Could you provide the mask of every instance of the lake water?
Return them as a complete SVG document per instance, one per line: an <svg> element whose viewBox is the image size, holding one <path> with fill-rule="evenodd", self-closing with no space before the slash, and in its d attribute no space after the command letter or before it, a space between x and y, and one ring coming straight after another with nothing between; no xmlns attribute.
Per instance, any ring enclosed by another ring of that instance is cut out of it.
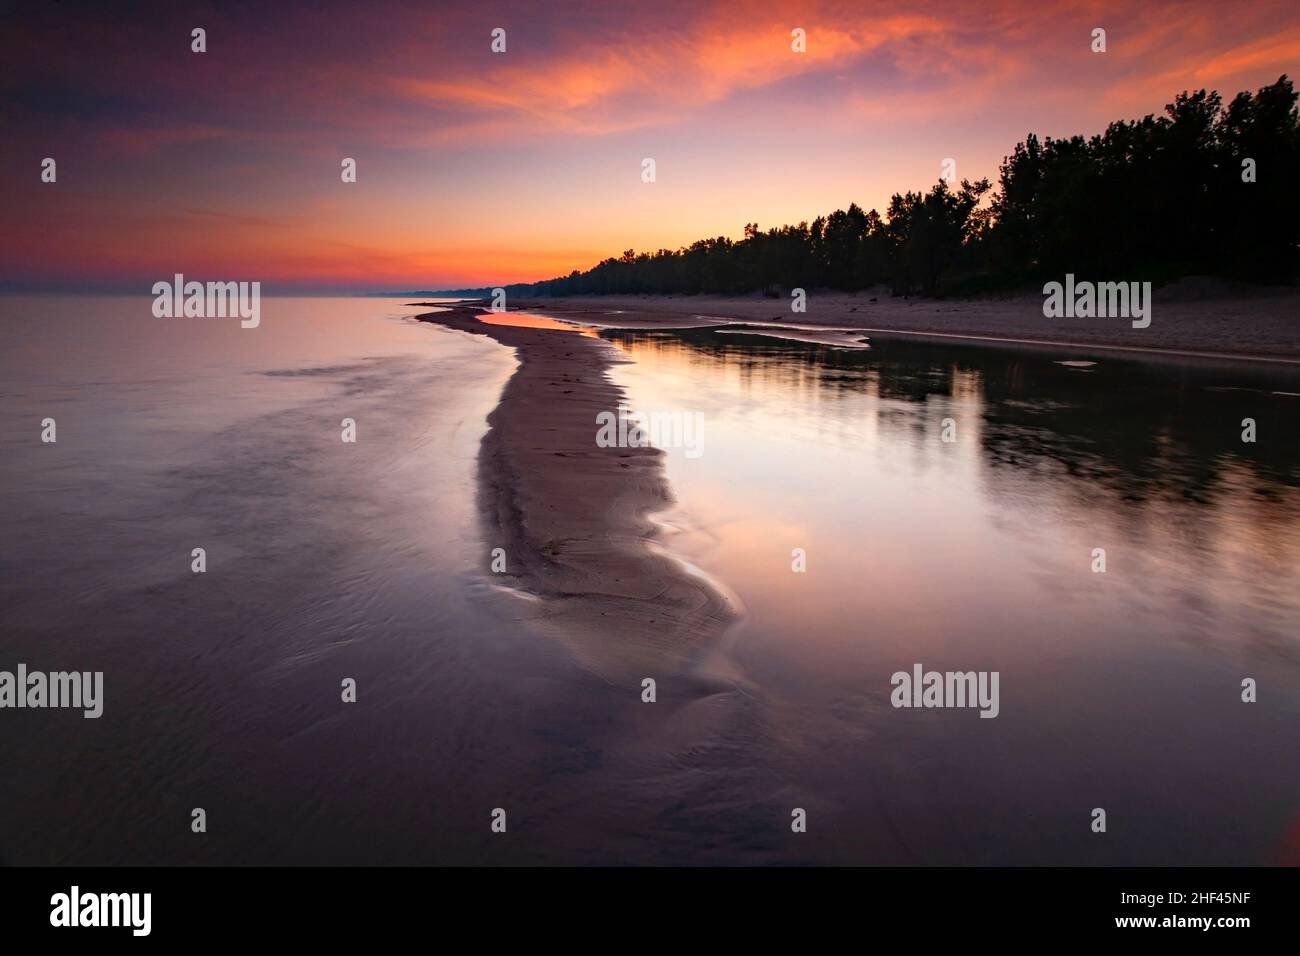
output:
<svg viewBox="0 0 1300 956"><path fill-rule="evenodd" d="M665 543L734 592L746 615L697 665L734 689L687 701L665 686L655 707L583 673L560 647L527 631L480 575L484 548L474 504L477 447L514 359L490 340L415 324L401 299L263 299L260 329L229 320L153 319L148 298L5 297L0 464L0 668L104 670L105 714L93 721L71 711L0 711L0 863L1226 863L1295 862L1300 841L1300 447L1300 377L1290 372L1107 360L1085 368L1055 364L1078 356L876 342L865 352L713 332L601 332L634 361L613 370L635 409L699 412L705 424L702 456L666 455L676 497ZM1000 672L1000 714L892 708L890 675L919 663L927 669ZM508 808L509 834L489 833L494 807ZM358 703L340 703L340 680L356 679ZM807 810L808 833L789 831L793 807ZM1240 701L1244 677L1258 681L1258 704ZM1242 418L1256 419L1258 442L1241 443ZM57 420L57 444L39 441L45 417ZM208 833L190 832L192 809L206 810ZM1108 813L1106 834L1089 831L1094 807ZM206 549L207 572L190 572L194 547ZM355 420L357 442L341 442L342 419ZM1093 573L1093 548L1106 549L1106 573ZM794 548L806 553L806 572L791 570Z"/></svg>
<svg viewBox="0 0 1300 956"><path fill-rule="evenodd" d="M680 501L674 546L735 590L749 612L721 652L756 700L762 740L737 745L768 756L789 786L788 804L810 808L838 861L926 863L1234 863L1296 860L1300 822L1300 379L1295 372L1107 359L1080 367L1078 355L937 346L876 339L870 351L849 351L706 331L606 333L635 361L615 369L638 411L683 409L703 416L702 454L668 450L668 472ZM979 719L976 711L895 709L890 676L919 664L931 671L999 671L1001 707L997 719ZM1243 704L1241 681L1257 680L1259 703ZM1107 833L1090 832L1092 809L1107 810ZM1242 418L1256 419L1257 442L1242 443ZM794 548L806 553L806 572L792 571ZM1105 548L1106 572L1093 572L1095 548Z"/></svg>

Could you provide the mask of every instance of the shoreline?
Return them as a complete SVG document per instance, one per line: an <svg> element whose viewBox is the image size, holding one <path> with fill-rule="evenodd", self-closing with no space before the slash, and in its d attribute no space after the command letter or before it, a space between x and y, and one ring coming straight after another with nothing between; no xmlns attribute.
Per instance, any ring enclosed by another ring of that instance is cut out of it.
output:
<svg viewBox="0 0 1300 956"><path fill-rule="evenodd" d="M601 327L651 329L740 323L860 331L871 337L1064 351L1074 354L1129 355L1140 358L1300 366L1300 293L1288 290L1272 295L1241 296L1191 301L1175 297L1163 299L1157 289L1151 328L1134 330L1126 318L1050 319L1043 316L1040 295L984 300L892 299L886 295L809 294L807 313L791 314L785 300L756 297L678 296L623 296L515 299L508 308Z"/></svg>
<svg viewBox="0 0 1300 956"><path fill-rule="evenodd" d="M541 600L516 600L517 615L566 646L585 669L614 684L679 673L717 641L738 616L724 593L655 545L659 527L651 516L674 505L660 450L650 447L599 447L595 441L598 412L616 409L627 397L605 372L623 359L609 343L572 333L483 323L472 306L416 315L417 320L460 332L485 336L514 350L519 363L490 415L478 458L478 505L487 550L482 562L488 582ZM505 573L491 571L493 548L505 549Z"/></svg>

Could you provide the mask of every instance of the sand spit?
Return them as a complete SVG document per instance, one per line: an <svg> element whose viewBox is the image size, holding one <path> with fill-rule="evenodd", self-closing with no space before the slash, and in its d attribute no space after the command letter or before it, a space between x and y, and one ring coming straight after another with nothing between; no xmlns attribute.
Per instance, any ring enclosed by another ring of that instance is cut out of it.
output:
<svg viewBox="0 0 1300 956"><path fill-rule="evenodd" d="M458 307L417 316L422 321L490 338L515 349L519 364L490 417L479 455L479 503L487 546L506 550L506 574L491 573L489 554L482 562L490 581L541 599L517 601L517 614L565 644L588 670L612 682L631 682L681 671L719 638L738 613L720 589L650 544L658 529L650 516L671 506L672 499L659 449L597 446L597 413L616 410L626 397L605 372L623 359L615 348L600 340L565 331L492 325L479 321L477 307Z"/></svg>

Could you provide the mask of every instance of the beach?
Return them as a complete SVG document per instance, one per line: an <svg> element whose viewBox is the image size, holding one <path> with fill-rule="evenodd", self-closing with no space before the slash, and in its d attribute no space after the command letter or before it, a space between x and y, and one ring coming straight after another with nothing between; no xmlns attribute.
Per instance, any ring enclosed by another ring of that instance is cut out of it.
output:
<svg viewBox="0 0 1300 956"><path fill-rule="evenodd" d="M510 904L509 924L614 909L628 927L707 910L757 880L759 911L790 911L812 870L881 911L876 921L934 949L946 932L1004 942L1136 929L1287 929L1282 871L1300 866L1300 240L1300 5L1208 3L707 3L281 4L179 3L25 3L7 24L0 254L0 825L0 906L19 939L66 928L185 944L270 929L296 942L422 938L430 923L429 877L451 878L431 894L468 926Z"/></svg>
<svg viewBox="0 0 1300 956"><path fill-rule="evenodd" d="M808 327L772 331L672 316L647 328L599 328L513 310L499 315L449 302L264 298L261 327L150 315L148 298L11 299L15 324L5 373L20 394L3 415L8 669L103 673L102 716L44 708L5 709L15 726L0 755L26 772L0 803L13 828L0 846L4 863L1030 864L1256 863L1296 860L1295 776L1286 757L1295 707L1300 541L1294 426L1300 383L1290 365L1155 362L1134 352L1074 361L1071 353L870 335L868 349ZM997 719L966 709L894 709L890 674L924 670L999 673ZM625 403L643 413L686 411L706 422L699 448L602 447L596 417ZM1093 840L1078 807L1107 806L1117 824L1108 840ZM1238 700L1243 674L1267 691L1250 707ZM33 440L44 416L58 419L57 445ZM488 829L492 809L508 811L508 835ZM1241 442L1242 418L1256 419L1260 441ZM209 833L190 832L192 809L206 810ZM1090 571L1093 548L1107 549L1108 573ZM808 832L791 833L792 809L807 811ZM340 699L342 680L356 680L356 702ZM206 549L206 571L193 572L193 548Z"/></svg>
<svg viewBox="0 0 1300 956"><path fill-rule="evenodd" d="M758 324L718 326L714 309L650 312L600 300L497 313L464 305L418 318L511 348L518 366L489 417L477 464L484 545L501 543L509 557L506 574L480 563L514 620L569 651L585 672L607 685L617 723L589 746L593 812L611 797L654 830L657 858L676 861L797 860L907 864L1106 864L1287 862L1295 859L1294 773L1264 777L1280 753L1272 743L1243 755L1233 743L1245 734L1279 742L1296 691L1293 642L1300 535L1295 456L1284 441L1300 390L1294 365L1269 362L1163 361L1171 356L1125 349L1081 361L1069 347L1021 348L994 342L878 335L858 349L835 328ZM921 667L1000 674L1004 698L996 720L955 712L916 715L891 706L889 675ZM639 409L693 409L708 422L704 454L598 447L596 415L624 401ZM1096 841L1068 819L1077 800L1142 816L1111 841ZM1233 833L1185 840L1203 818L1237 818L1263 785L1270 808ZM1259 673L1283 696L1275 706L1243 709L1234 690L1242 673ZM1250 765L1251 786L1197 786L1230 751ZM778 837L793 807L804 808L819 826L792 843ZM1243 446L1239 422L1251 415L1268 442ZM656 678L660 703L649 707L637 694L644 678ZM1089 567L1097 545L1110 555L1109 574ZM1117 673L1139 690L1115 696ZM1165 755L1158 770L1145 764L1155 748ZM954 422L956 441L942 440L943 422Z"/></svg>
<svg viewBox="0 0 1300 956"><path fill-rule="evenodd" d="M1133 352L1196 359L1300 363L1300 291L1283 287L1236 287L1215 280L1198 283L1187 280L1154 290L1151 326L1137 329L1125 318L1049 318L1043 315L1043 295L1030 293L977 299L933 299L892 296L882 289L855 294L809 291L806 312L793 313L789 298L696 295L529 298L511 300L508 307L608 327L664 327L711 324L717 320L861 330L869 336L907 338L929 341L963 341L1029 348L1068 349L1083 355Z"/></svg>
<svg viewBox="0 0 1300 956"><path fill-rule="evenodd" d="M561 640L590 671L612 681L633 682L681 670L702 647L708 647L735 617L723 593L667 555L646 547L656 528L650 516L673 504L659 449L652 447L599 447L595 440L598 414L618 409L627 396L606 374L613 365L626 361L618 350L596 338L541 329L486 324L478 308L462 307L419 315L419 320L485 337L515 350L519 365L490 416L479 458L479 506L488 543L504 552L495 571L491 553L482 556L488 578L517 592L520 615Z"/></svg>

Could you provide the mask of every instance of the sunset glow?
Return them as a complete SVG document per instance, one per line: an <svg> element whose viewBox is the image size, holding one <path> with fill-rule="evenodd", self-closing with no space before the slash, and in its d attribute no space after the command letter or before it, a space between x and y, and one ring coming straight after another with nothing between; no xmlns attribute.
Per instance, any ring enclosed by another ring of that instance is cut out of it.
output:
<svg viewBox="0 0 1300 956"><path fill-rule="evenodd" d="M852 202L883 209L891 192L929 187L946 157L956 158L958 177L995 177L1001 157L1030 130L1046 136L1099 132L1110 119L1157 113L1182 89L1212 87L1229 96L1275 80L1300 62L1300 30L1282 19L1283 2L1230 10L1208 3L1142 4L1140 21L1129 3L1080 6L1047 0L972 13L955 4L658 4L614 10L610 3L573 4L562 17L530 3L339 9L331 15L211 11L200 25L165 10L124 22L118 13L88 11L72 19L37 13L13 19L4 89L3 202L10 228L0 233L0 279L6 286L132 289L172 273L258 278L272 290L457 288L550 278L625 251L676 247L704 236L740 236L746 221L771 226L808 219ZM1104 57L1089 52L1089 32L1104 25L1110 44ZM207 29L207 55L191 54L188 35L195 25ZM490 53L490 30L508 29L508 53ZM58 159L57 185L38 178L44 156ZM356 158L358 183L340 182L340 161ZM807 53L791 52L793 28L807 31ZM639 179L644 157L656 159L657 182Z"/></svg>

